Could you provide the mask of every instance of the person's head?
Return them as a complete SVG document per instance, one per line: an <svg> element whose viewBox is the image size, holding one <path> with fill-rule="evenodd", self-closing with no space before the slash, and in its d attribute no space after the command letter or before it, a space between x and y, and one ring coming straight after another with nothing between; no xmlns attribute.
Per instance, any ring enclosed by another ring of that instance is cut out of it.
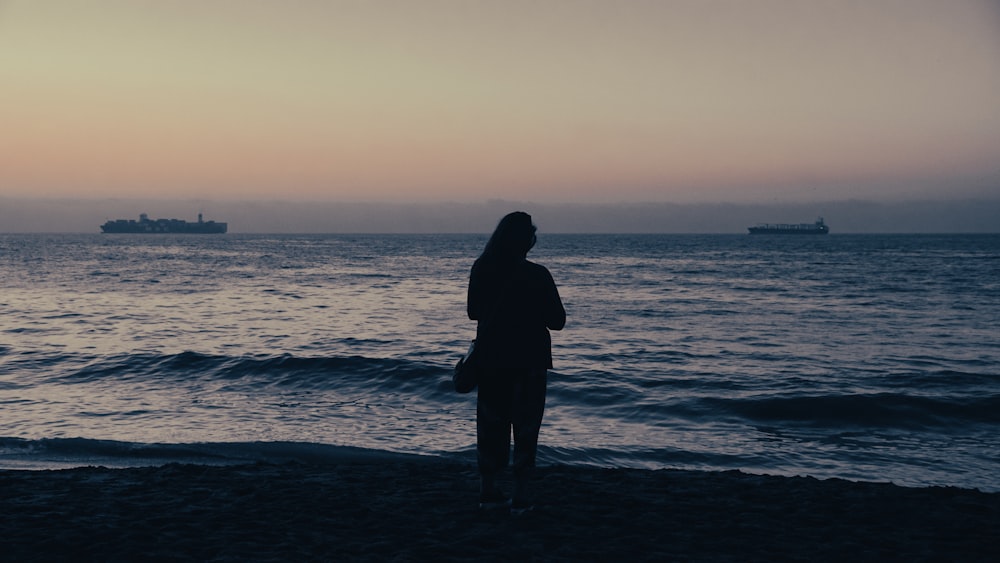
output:
<svg viewBox="0 0 1000 563"><path fill-rule="evenodd" d="M507 214L501 219L488 242L483 253L484 258L500 260L523 259L534 245L536 241L536 228L531 219L530 215L524 212L518 211Z"/></svg>

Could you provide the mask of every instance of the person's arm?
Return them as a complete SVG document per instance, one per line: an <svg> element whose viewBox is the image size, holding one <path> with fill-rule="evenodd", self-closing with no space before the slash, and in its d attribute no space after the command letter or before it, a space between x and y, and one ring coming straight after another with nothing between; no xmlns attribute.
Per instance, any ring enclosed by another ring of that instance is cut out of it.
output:
<svg viewBox="0 0 1000 563"><path fill-rule="evenodd" d="M546 294L543 303L543 319L547 327L552 330L563 330L566 320L566 313L555 283L550 273L544 269L545 278Z"/></svg>
<svg viewBox="0 0 1000 563"><path fill-rule="evenodd" d="M469 284L467 296L467 311L468 317L472 320L481 320L483 311L482 300L483 293L481 277L474 266L470 274Z"/></svg>

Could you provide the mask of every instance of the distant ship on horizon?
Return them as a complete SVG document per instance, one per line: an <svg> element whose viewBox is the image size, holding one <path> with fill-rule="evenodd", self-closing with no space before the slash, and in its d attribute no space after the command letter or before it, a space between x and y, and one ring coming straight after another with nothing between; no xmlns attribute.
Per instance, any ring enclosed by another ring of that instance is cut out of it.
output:
<svg viewBox="0 0 1000 563"><path fill-rule="evenodd" d="M748 228L750 234L769 234L812 235L824 235L829 233L829 229L821 216L817 221L811 224L806 223L798 224L761 224Z"/></svg>
<svg viewBox="0 0 1000 563"><path fill-rule="evenodd" d="M167 233L198 234L223 234L227 232L228 225L226 222L204 221L201 213L198 214L198 222L190 223L184 220L174 219L161 219L149 220L147 213L141 213L138 221L131 219L124 219L110 220L100 226L102 233L137 233L144 234Z"/></svg>

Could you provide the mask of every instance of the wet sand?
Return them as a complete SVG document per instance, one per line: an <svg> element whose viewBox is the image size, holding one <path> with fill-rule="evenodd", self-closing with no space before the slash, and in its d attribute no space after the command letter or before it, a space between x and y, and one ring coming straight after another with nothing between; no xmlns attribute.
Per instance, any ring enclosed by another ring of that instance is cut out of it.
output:
<svg viewBox="0 0 1000 563"><path fill-rule="evenodd" d="M478 478L472 465L433 459L378 457L327 463L262 464L224 467L181 465L127 469L85 468L54 471L0 471L0 561L70 560L75 561L443 561L792 561L1000 561L1000 494L953 488L907 488L886 484L749 475L737 472L655 471L554 466L539 468L536 481L538 500L535 511L515 518L506 512L478 510Z"/></svg>

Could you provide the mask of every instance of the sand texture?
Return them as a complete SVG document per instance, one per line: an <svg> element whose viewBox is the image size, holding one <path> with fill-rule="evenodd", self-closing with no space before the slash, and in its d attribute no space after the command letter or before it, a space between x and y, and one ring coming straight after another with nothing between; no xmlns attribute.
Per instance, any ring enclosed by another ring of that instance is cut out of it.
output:
<svg viewBox="0 0 1000 563"><path fill-rule="evenodd" d="M128 469L84 468L55 471L0 471L0 560L13 561L573 561L1000 561L1000 494L952 488L907 488L886 484L674 470L653 471L552 466L537 470L537 510L517 518L503 511L479 511L477 475L472 465L434 460L397 460L388 458L319 464L288 463L223 467L182 465Z"/></svg>

